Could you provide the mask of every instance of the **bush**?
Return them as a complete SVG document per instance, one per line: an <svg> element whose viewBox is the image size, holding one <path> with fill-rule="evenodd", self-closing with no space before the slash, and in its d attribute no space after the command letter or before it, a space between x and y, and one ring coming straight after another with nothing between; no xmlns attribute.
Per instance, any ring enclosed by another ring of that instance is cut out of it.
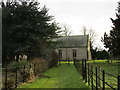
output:
<svg viewBox="0 0 120 90"><path fill-rule="evenodd" d="M35 66L34 65L35 69L35 74L39 76L42 72L45 72L48 68L48 61L42 58L36 58L38 57L32 59L34 60L31 61Z"/></svg>
<svg viewBox="0 0 120 90"><path fill-rule="evenodd" d="M58 65L59 55L54 51L52 51L52 59L50 63L50 67L53 67Z"/></svg>
<svg viewBox="0 0 120 90"><path fill-rule="evenodd" d="M28 61L26 60L22 60L19 62L15 61L11 62L8 66L10 67L17 68L24 65L28 64Z"/></svg>

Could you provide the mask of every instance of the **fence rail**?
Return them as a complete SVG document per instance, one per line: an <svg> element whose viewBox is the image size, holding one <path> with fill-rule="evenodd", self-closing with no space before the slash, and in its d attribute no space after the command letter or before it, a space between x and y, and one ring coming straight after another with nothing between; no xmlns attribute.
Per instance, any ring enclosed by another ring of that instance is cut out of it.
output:
<svg viewBox="0 0 120 90"><path fill-rule="evenodd" d="M20 66L16 68L12 67L8 67L2 68L2 80L3 78L2 83L2 89L4 90L4 89L8 90L6 89L17 88L20 84L24 83L36 76L36 68L38 65L33 64L30 64L26 65Z"/></svg>
<svg viewBox="0 0 120 90"><path fill-rule="evenodd" d="M74 65L76 67L77 71L79 71L81 73L83 80L87 83L89 84L87 85L91 85L92 90L95 88L97 90L99 89L97 88L102 88L102 90L105 90L106 87L104 86L107 86L112 89L115 90L120 90L120 76L119 75L117 76L113 75L109 73L104 70L101 70L100 66L94 68L96 70L93 71L93 65L92 65L88 63L87 62L85 58L84 60L78 60L83 62L82 63L78 62L77 63L75 59L74 62L75 60ZM108 83L106 79L106 76L108 75L116 79L116 84L114 84L114 86Z"/></svg>

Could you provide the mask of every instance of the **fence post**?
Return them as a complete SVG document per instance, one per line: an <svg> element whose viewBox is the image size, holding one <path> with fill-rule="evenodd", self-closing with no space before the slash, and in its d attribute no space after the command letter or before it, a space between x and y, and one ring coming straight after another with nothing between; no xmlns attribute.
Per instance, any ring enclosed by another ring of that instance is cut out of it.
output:
<svg viewBox="0 0 120 90"><path fill-rule="evenodd" d="M25 64L23 67L23 84L25 81Z"/></svg>
<svg viewBox="0 0 120 90"><path fill-rule="evenodd" d="M16 67L15 74L15 79L16 77L15 82L15 88L17 88L17 69Z"/></svg>
<svg viewBox="0 0 120 90"><path fill-rule="evenodd" d="M103 69L102 74L102 78L103 78L102 82L103 86L103 90L105 90L105 71Z"/></svg>
<svg viewBox="0 0 120 90"><path fill-rule="evenodd" d="M30 62L29 67L29 73L30 75L31 64Z"/></svg>
<svg viewBox="0 0 120 90"><path fill-rule="evenodd" d="M96 73L96 90L98 90L98 78L97 75L98 77L97 73L98 75L97 71L97 67L95 67Z"/></svg>
<svg viewBox="0 0 120 90"><path fill-rule="evenodd" d="M93 68L91 64L91 82L92 90L93 90Z"/></svg>
<svg viewBox="0 0 120 90"><path fill-rule="evenodd" d="M36 68L35 70L36 64L32 65L34 66L34 74L36 77Z"/></svg>
<svg viewBox="0 0 120 90"><path fill-rule="evenodd" d="M6 65L5 72L5 89L7 90L7 67Z"/></svg>
<svg viewBox="0 0 120 90"><path fill-rule="evenodd" d="M88 64L88 85L90 85L90 73L89 66L89 62Z"/></svg>
<svg viewBox="0 0 120 90"><path fill-rule="evenodd" d="M118 84L117 89L120 90L120 78L119 74L117 78L118 79L118 83L117 86Z"/></svg>
<svg viewBox="0 0 120 90"><path fill-rule="evenodd" d="M86 58L85 61L85 84L87 81L87 69Z"/></svg>
<svg viewBox="0 0 120 90"><path fill-rule="evenodd" d="M82 75L84 81L84 63L82 58Z"/></svg>
<svg viewBox="0 0 120 90"><path fill-rule="evenodd" d="M98 67L98 78L99 76L98 80L98 84L100 87L100 78L99 80L100 76L100 73L101 69L99 65Z"/></svg>

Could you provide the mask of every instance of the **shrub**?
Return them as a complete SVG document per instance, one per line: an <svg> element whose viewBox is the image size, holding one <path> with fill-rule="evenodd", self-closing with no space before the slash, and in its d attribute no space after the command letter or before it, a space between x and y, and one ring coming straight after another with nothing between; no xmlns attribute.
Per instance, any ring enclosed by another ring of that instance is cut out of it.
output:
<svg viewBox="0 0 120 90"><path fill-rule="evenodd" d="M12 62L7 66L17 68L24 65L28 64L28 61L26 60L21 60L20 62L14 61Z"/></svg>
<svg viewBox="0 0 120 90"><path fill-rule="evenodd" d="M50 63L50 67L53 67L58 65L59 55L54 51L52 51L52 59Z"/></svg>
<svg viewBox="0 0 120 90"><path fill-rule="evenodd" d="M42 58L36 58L38 57L32 59L34 60L31 61L35 66L34 65L35 69L35 74L39 76L42 72L45 72L48 68L48 61Z"/></svg>

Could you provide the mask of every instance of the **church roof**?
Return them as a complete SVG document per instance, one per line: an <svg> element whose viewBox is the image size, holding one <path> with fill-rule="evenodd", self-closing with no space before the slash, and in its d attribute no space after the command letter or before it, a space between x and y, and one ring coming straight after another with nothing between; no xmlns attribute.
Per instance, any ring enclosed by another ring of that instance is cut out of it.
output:
<svg viewBox="0 0 120 90"><path fill-rule="evenodd" d="M52 41L58 41L59 42L58 47L63 48L67 47L68 48L81 47L87 47L88 45L88 35L78 35L76 36L64 36L57 38L56 38Z"/></svg>

